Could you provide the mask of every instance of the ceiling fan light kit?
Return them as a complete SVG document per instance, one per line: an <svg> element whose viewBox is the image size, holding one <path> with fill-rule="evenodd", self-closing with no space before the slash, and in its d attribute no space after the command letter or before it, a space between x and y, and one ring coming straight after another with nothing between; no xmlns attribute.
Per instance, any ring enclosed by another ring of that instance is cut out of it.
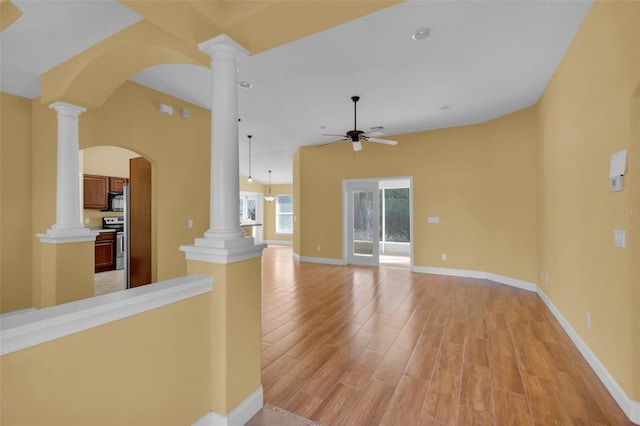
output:
<svg viewBox="0 0 640 426"><path fill-rule="evenodd" d="M361 151L363 148L362 141L374 142L389 145L396 145L398 141L383 139L372 137L373 136L378 136L383 134L380 130L385 129L381 126L373 127L371 132L366 132L357 129L357 103L361 98L358 96L352 96L351 99L354 104L354 129L346 132L346 135L324 135L327 136L338 136L344 138L336 142L347 140L350 140L354 151Z"/></svg>

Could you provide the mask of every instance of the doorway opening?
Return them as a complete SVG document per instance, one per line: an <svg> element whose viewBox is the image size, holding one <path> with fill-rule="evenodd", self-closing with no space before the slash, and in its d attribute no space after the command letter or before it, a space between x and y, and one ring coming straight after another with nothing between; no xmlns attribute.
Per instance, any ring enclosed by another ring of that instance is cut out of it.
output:
<svg viewBox="0 0 640 426"><path fill-rule="evenodd" d="M349 180L343 181L343 256L346 264L403 268L411 268L412 262L412 182L410 177Z"/></svg>
<svg viewBox="0 0 640 426"><path fill-rule="evenodd" d="M151 207L151 163L135 152L115 146L97 146L81 150L79 154L80 162L80 170L83 177L80 190L82 203L80 207L82 220L85 226L101 232L96 240L95 257L94 296L120 291L128 288L151 283L153 274L152 253L155 248L152 244L152 217L155 213Z"/></svg>

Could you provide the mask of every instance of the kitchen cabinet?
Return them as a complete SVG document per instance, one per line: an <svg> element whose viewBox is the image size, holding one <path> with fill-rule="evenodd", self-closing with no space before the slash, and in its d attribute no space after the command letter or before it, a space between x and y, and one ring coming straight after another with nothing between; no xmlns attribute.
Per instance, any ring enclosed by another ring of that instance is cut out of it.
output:
<svg viewBox="0 0 640 426"><path fill-rule="evenodd" d="M115 232L100 232L95 241L95 272L97 273L115 269Z"/></svg>
<svg viewBox="0 0 640 426"><path fill-rule="evenodd" d="M108 200L109 178L106 176L92 175L84 174L83 185L84 207L86 209L104 209L108 208Z"/></svg>
<svg viewBox="0 0 640 426"><path fill-rule="evenodd" d="M118 177L109 177L109 192L123 193L124 191L124 184L128 182L128 178Z"/></svg>

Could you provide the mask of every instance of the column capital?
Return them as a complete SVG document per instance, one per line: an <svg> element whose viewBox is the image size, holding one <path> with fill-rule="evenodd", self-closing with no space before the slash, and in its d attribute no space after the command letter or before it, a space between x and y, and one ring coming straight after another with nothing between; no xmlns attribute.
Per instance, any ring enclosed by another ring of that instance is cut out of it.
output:
<svg viewBox="0 0 640 426"><path fill-rule="evenodd" d="M198 44L198 46L201 51L205 53L213 59L216 53L235 53L236 57L239 59L249 56L249 51L226 34L222 34Z"/></svg>
<svg viewBox="0 0 640 426"><path fill-rule="evenodd" d="M55 102L49 105L49 108L54 109L61 115L65 115L77 117L82 113L86 111L86 108L67 103L58 101L60 102Z"/></svg>

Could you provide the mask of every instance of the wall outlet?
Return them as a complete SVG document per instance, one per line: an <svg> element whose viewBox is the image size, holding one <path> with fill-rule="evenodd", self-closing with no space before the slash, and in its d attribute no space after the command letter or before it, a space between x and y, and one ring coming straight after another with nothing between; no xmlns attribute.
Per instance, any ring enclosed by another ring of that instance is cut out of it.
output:
<svg viewBox="0 0 640 426"><path fill-rule="evenodd" d="M447 260L447 255L446 253L442 253L442 260L445 261Z"/></svg>
<svg viewBox="0 0 640 426"><path fill-rule="evenodd" d="M189 228L193 228L193 221L192 219L188 219L187 222L187 227Z"/></svg>
<svg viewBox="0 0 640 426"><path fill-rule="evenodd" d="M90 218L85 218L84 221L85 224L90 224Z"/></svg>
<svg viewBox="0 0 640 426"><path fill-rule="evenodd" d="M586 322L587 328L591 328L591 315L588 311L586 314Z"/></svg>
<svg viewBox="0 0 640 426"><path fill-rule="evenodd" d="M321 245L318 245L317 247L317 251L320 252L321 250Z"/></svg>

